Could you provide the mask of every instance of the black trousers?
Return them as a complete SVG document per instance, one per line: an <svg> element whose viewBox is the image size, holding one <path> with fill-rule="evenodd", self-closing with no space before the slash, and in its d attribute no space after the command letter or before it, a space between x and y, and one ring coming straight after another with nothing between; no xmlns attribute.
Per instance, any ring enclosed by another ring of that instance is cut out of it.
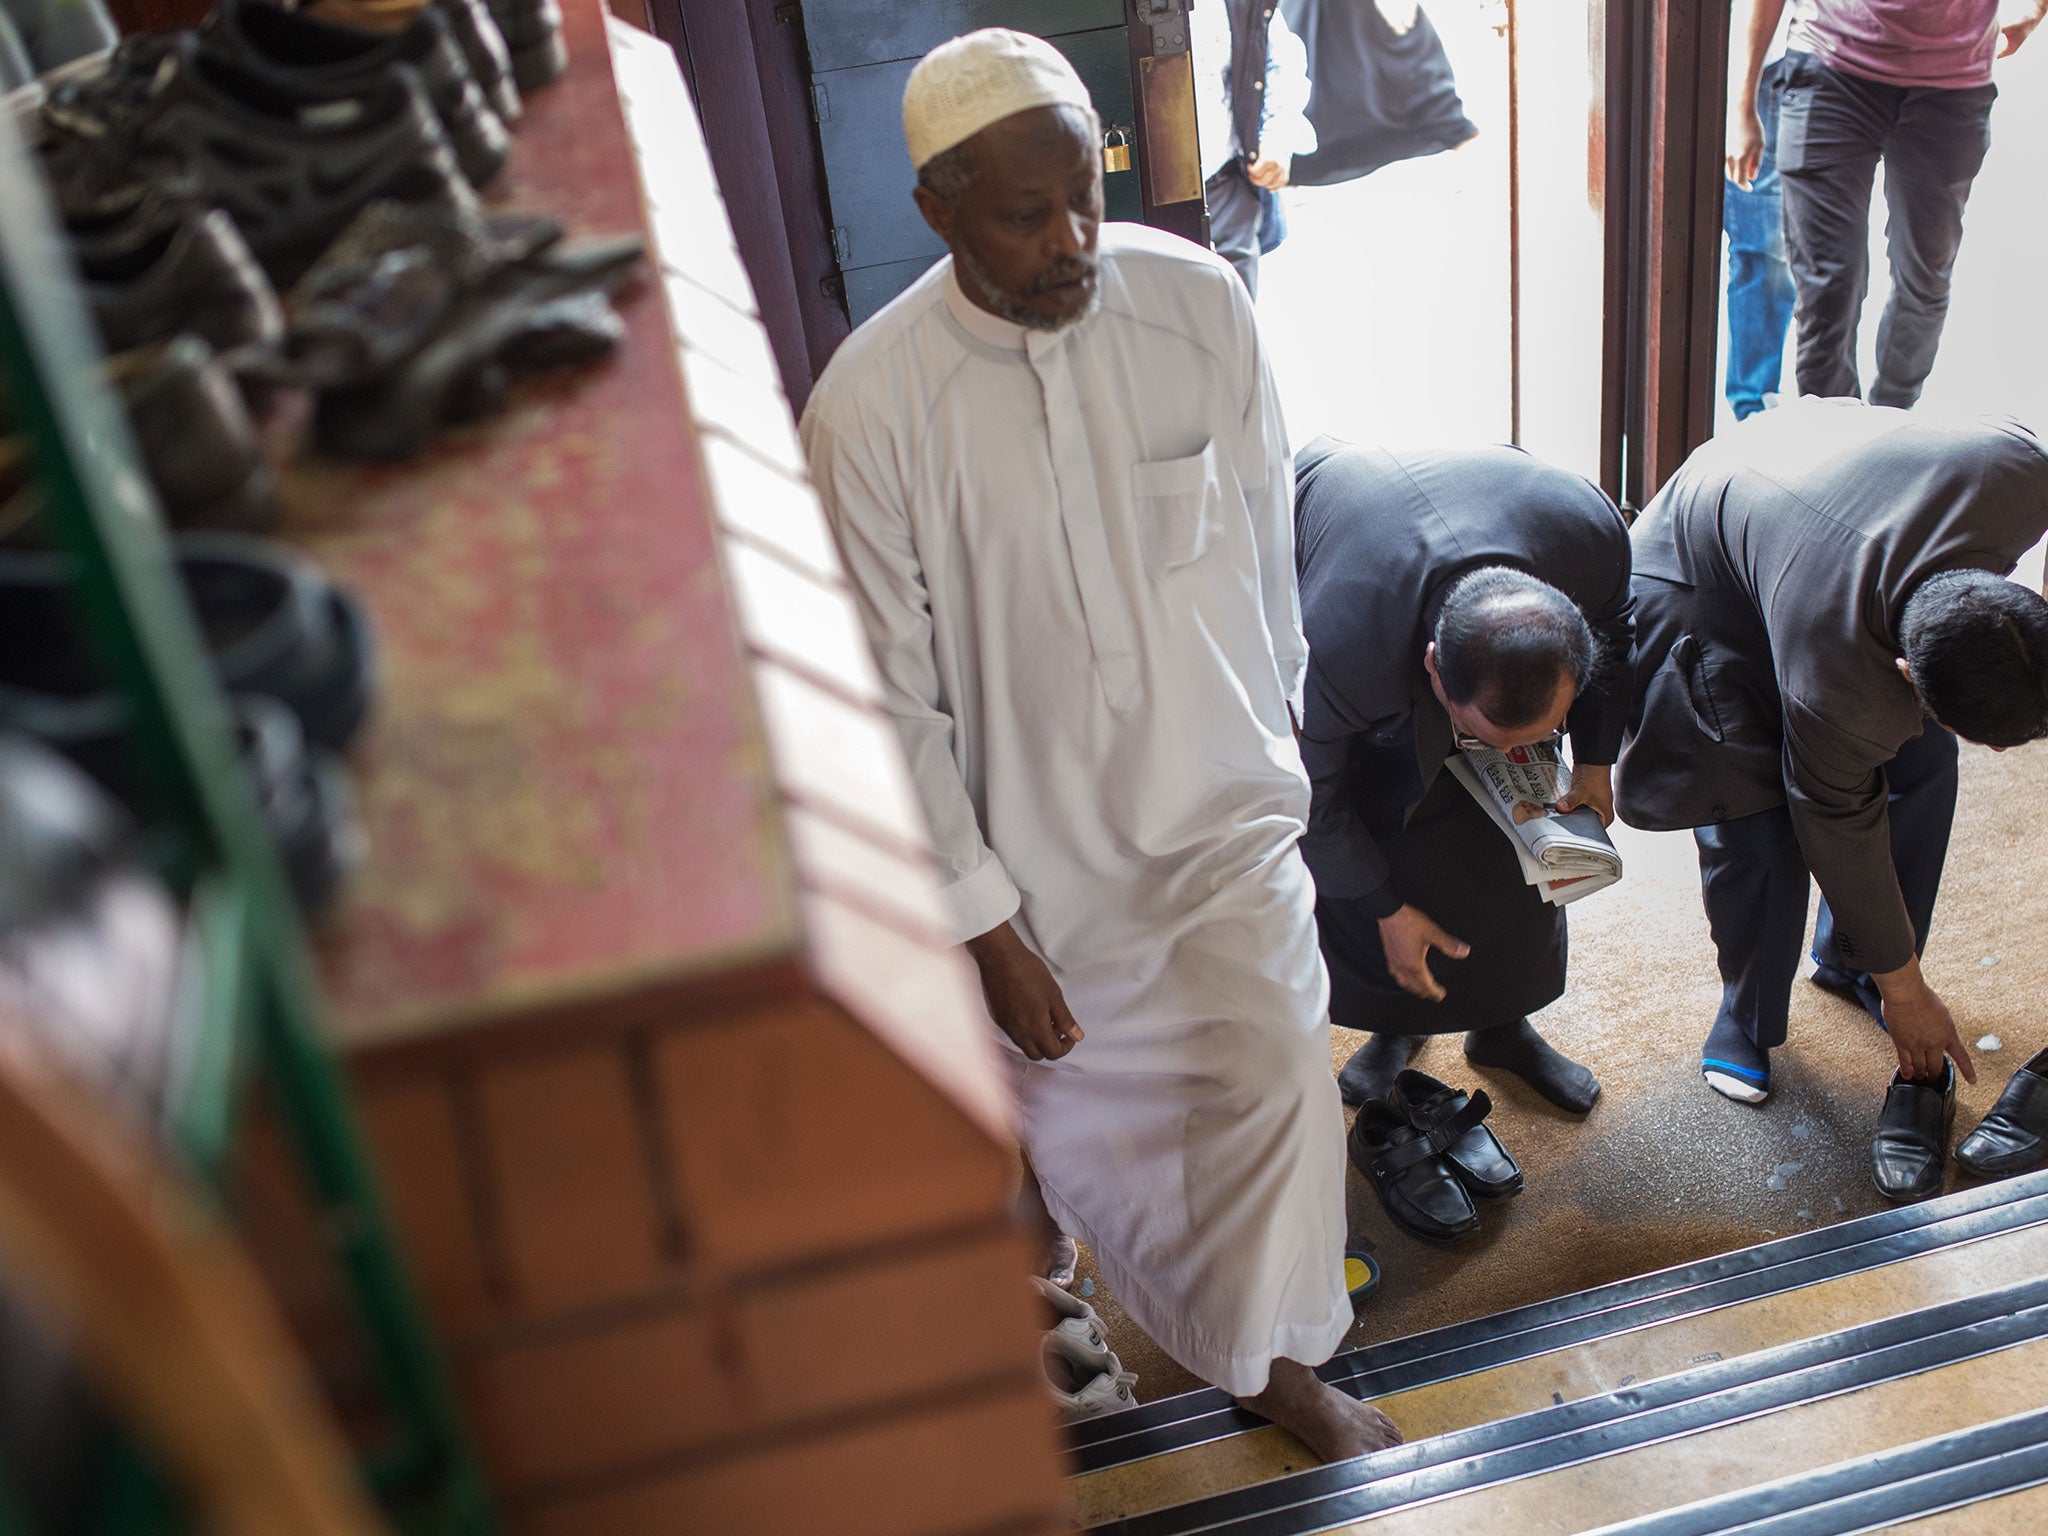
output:
<svg viewBox="0 0 2048 1536"><path fill-rule="evenodd" d="M1776 146L1787 256L1796 287L1797 382L1800 394L1858 396L1857 326L1868 283L1869 208L1876 165L1884 163L1892 292L1877 337L1878 377L1868 395L1872 404L1906 407L1916 402L1935 359L1949 303L1951 274L1962 236L1963 210L1989 145L1989 117L1996 86L1961 89L1908 88L1871 81L1832 69L1808 53L1788 53L1780 103Z"/></svg>
<svg viewBox="0 0 2048 1536"><path fill-rule="evenodd" d="M1705 903L1723 982L1720 1016L1732 1019L1758 1047L1769 1050L1785 1043L1790 999L1804 933L1812 882L1787 809L1782 806L1695 830ZM1943 869L1957 797L1958 751L1955 738L1930 720L1921 736L1905 746L1887 766L1889 834L1894 865L1919 949L1924 949ZM1832 916L1823 900L1813 956L1837 983L1852 986L1873 1015L1878 1015L1878 994L1868 975L1841 956L1835 944Z"/></svg>
<svg viewBox="0 0 2048 1536"><path fill-rule="evenodd" d="M1259 237L1263 208L1258 192L1241 161L1234 159L1209 178L1205 186L1212 248L1236 269L1252 298L1256 298L1260 243Z"/></svg>
<svg viewBox="0 0 2048 1536"><path fill-rule="evenodd" d="M1359 901L1321 897L1316 910L1320 941L1331 982L1331 1017L1341 1027L1372 1032L1419 1034L1480 1031L1512 1025L1560 997L1566 980L1567 932L1564 910L1545 903L1535 888L1523 882L1518 860L1506 837L1453 774L1443 771L1402 828L1375 829L1402 897L1471 949L1462 961L1432 950L1427 963L1447 994L1441 1002L1429 1002L1404 991L1387 968L1376 919Z"/></svg>

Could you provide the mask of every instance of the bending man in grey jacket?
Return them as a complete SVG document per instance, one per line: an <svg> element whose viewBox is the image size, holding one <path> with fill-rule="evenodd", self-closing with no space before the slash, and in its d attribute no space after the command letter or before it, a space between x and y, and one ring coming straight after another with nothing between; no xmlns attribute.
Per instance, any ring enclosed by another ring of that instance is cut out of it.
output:
<svg viewBox="0 0 2048 1536"><path fill-rule="evenodd" d="M1769 1092L1769 1052L1784 1041L1811 874L1824 896L1814 951L1817 983L1855 998L1891 1031L1902 1087L1952 1091L1949 1056L1973 1082L1975 1073L1948 1010L1919 969L1947 844L1957 785L1955 734L2001 750L2048 735L2048 601L2004 577L2048 528L2048 453L2030 431L2003 417L1951 423L1843 400L1810 399L1753 418L1693 454L1633 528L1637 631L1635 704L1616 784L1620 816L1645 829L1693 828L1725 991L1702 1057L1707 1083L1729 1097L1760 1104ZM1887 1175L1879 1155L1879 1189L1895 1198L1921 1194L1930 1169Z"/></svg>

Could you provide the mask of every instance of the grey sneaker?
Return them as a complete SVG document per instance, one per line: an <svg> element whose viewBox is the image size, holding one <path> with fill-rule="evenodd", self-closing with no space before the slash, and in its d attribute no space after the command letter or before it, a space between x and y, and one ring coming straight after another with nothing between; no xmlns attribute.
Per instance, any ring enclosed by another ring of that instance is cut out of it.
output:
<svg viewBox="0 0 2048 1536"><path fill-rule="evenodd" d="M1041 1337L1041 1360L1051 1395L1066 1422L1078 1422L1137 1406L1133 1390L1138 1379L1135 1373L1126 1371L1112 1350L1092 1348L1070 1333L1054 1328Z"/></svg>
<svg viewBox="0 0 2048 1536"><path fill-rule="evenodd" d="M1043 1277L1033 1276L1033 1283L1058 1319L1056 1330L1069 1334L1092 1349L1107 1350L1108 1344L1098 1316L1090 1304Z"/></svg>

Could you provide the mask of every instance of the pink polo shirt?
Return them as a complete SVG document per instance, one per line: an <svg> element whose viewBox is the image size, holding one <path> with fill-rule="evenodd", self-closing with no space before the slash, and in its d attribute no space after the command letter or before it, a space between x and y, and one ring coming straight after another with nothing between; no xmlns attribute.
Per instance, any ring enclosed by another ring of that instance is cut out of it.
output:
<svg viewBox="0 0 2048 1536"><path fill-rule="evenodd" d="M1787 48L1812 53L1831 68L1871 80L1907 87L1970 88L1990 83L1997 35L1998 0L1793 0Z"/></svg>

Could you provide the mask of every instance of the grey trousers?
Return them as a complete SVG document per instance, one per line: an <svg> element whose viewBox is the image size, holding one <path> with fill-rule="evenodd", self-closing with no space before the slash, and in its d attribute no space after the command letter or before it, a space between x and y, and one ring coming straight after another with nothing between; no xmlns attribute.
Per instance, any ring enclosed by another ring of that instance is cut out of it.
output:
<svg viewBox="0 0 2048 1536"><path fill-rule="evenodd" d="M1236 269L1250 294L1256 299L1259 258L1261 254L1259 233L1263 208L1258 192L1241 161L1233 160L1209 178L1205 186L1212 248Z"/></svg>
<svg viewBox="0 0 2048 1536"><path fill-rule="evenodd" d="M1857 326L1868 282L1869 208L1876 164L1883 160L1890 217L1886 228L1893 289L1877 337L1878 376L1868 396L1872 404L1907 407L1915 403L1933 365L1948 308L1951 274L1961 239L1964 207L1988 146L1994 85L1961 89L1910 88L1875 82L1832 69L1809 54L1788 52L1776 143L1787 255L1796 286L1797 381L1800 394L1858 397Z"/></svg>

